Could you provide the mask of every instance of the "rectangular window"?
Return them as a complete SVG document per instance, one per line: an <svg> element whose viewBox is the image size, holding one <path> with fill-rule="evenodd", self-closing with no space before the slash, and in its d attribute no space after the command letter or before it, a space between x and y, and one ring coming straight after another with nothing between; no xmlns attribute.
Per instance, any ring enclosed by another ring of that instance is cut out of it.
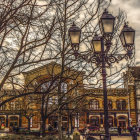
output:
<svg viewBox="0 0 140 140"><path fill-rule="evenodd" d="M50 105L54 104L53 103L53 101L52 97L50 97L48 103Z"/></svg>
<svg viewBox="0 0 140 140"><path fill-rule="evenodd" d="M32 127L33 121L31 116L30 123L30 127Z"/></svg>
<svg viewBox="0 0 140 140"><path fill-rule="evenodd" d="M10 106L11 110L15 110L15 101L11 102Z"/></svg>
<svg viewBox="0 0 140 140"><path fill-rule="evenodd" d="M138 100L137 103L137 109L140 110L140 100Z"/></svg>
<svg viewBox="0 0 140 140"><path fill-rule="evenodd" d="M79 127L79 113L77 113L75 117L75 127Z"/></svg>
<svg viewBox="0 0 140 140"><path fill-rule="evenodd" d="M59 97L55 96L53 98L55 104L58 104L58 98Z"/></svg>
<svg viewBox="0 0 140 140"><path fill-rule="evenodd" d="M66 93L67 93L67 84L63 82L62 84L61 82L61 92Z"/></svg>
<svg viewBox="0 0 140 140"><path fill-rule="evenodd" d="M15 106L16 110L20 110L20 104L17 100L15 103Z"/></svg>
<svg viewBox="0 0 140 140"><path fill-rule="evenodd" d="M137 95L140 95L140 89L137 89L136 92Z"/></svg>

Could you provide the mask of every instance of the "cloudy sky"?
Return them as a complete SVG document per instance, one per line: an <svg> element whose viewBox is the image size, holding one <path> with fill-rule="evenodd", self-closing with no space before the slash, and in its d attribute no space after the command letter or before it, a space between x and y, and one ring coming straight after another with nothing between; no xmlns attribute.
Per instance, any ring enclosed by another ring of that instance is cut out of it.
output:
<svg viewBox="0 0 140 140"><path fill-rule="evenodd" d="M136 53L136 62L139 62L139 66L140 64L140 0L112 0L111 12L115 14L114 11L115 13L117 9L118 12L119 8L124 11L125 11L127 15L127 19L131 27L132 26L136 31L136 37L135 41Z"/></svg>

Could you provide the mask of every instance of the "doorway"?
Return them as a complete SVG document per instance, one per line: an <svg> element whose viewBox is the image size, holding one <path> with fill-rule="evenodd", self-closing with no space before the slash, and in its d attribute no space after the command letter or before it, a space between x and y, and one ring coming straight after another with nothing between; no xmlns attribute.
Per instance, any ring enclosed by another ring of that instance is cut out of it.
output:
<svg viewBox="0 0 140 140"><path fill-rule="evenodd" d="M99 117L95 116L91 116L93 117L90 117L90 125L93 126L99 126Z"/></svg>
<svg viewBox="0 0 140 140"><path fill-rule="evenodd" d="M122 129L126 129L127 127L126 128L127 122L127 121L126 117L122 116L118 117L118 127L119 125Z"/></svg>
<svg viewBox="0 0 140 140"><path fill-rule="evenodd" d="M9 126L13 126L18 127L18 117L16 116L11 116L9 119Z"/></svg>

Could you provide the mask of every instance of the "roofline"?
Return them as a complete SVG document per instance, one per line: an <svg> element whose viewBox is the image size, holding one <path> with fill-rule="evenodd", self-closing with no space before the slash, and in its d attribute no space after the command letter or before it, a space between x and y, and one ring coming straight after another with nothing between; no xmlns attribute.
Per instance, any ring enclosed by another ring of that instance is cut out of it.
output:
<svg viewBox="0 0 140 140"><path fill-rule="evenodd" d="M46 67L50 65L50 64L60 66L62 65L53 61L45 65L32 69L26 72L22 72L23 75L31 73L34 71L36 71L44 67ZM84 75L86 72L84 71L77 71L74 69L72 69L66 66L65 68L70 69L72 71L74 71L78 73L78 72Z"/></svg>

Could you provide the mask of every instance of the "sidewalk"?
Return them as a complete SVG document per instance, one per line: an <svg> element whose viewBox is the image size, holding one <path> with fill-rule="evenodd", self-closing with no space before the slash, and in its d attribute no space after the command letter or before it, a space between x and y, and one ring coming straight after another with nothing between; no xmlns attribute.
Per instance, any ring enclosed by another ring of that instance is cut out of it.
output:
<svg viewBox="0 0 140 140"><path fill-rule="evenodd" d="M132 140L132 136L111 136L111 140ZM96 140L100 140L99 136L95 136L93 137L98 139ZM140 136L137 136L137 140L140 140ZM82 140L86 140L84 139L79 139Z"/></svg>
<svg viewBox="0 0 140 140"><path fill-rule="evenodd" d="M132 140L132 136L111 136L111 140ZM100 137L98 136L92 136L98 140L100 140ZM82 136L80 136L80 140L87 140ZM137 140L140 140L140 136L137 136Z"/></svg>

